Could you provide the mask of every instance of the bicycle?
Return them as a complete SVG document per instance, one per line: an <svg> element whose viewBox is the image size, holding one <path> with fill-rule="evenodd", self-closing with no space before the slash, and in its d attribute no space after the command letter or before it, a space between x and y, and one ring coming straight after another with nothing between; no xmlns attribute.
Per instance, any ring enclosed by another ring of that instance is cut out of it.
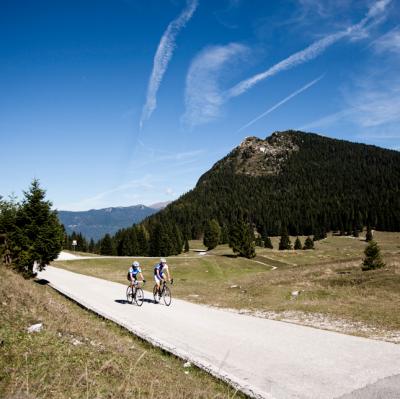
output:
<svg viewBox="0 0 400 399"><path fill-rule="evenodd" d="M170 288L167 285L166 281L164 279L161 286L160 293L158 290L157 284L154 286L153 291L154 302L157 303L163 298L164 303L167 307L171 304L172 297ZM173 284L173 280L171 280L171 285ZM158 295L158 299L157 301L157 297Z"/></svg>
<svg viewBox="0 0 400 399"><path fill-rule="evenodd" d="M135 281L127 287L126 295L128 304L133 304L131 303L135 302L137 306L142 306L144 299L144 294L142 289L139 285L140 281Z"/></svg>

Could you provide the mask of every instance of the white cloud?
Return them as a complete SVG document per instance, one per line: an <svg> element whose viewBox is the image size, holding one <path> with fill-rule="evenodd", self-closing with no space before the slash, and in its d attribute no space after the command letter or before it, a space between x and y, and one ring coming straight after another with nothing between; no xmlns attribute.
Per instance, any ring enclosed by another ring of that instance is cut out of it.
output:
<svg viewBox="0 0 400 399"><path fill-rule="evenodd" d="M400 27L398 26L393 29L382 36L373 42L373 47L375 51L380 54L385 53L390 53L400 55Z"/></svg>
<svg viewBox="0 0 400 399"><path fill-rule="evenodd" d="M345 108L339 111L311 122L301 127L300 130L309 130L328 127L336 124L340 122L345 122L353 124L359 130L363 132L363 136L368 137L368 134L385 139L400 138L400 131L397 126L400 122L400 77L394 77L391 75L388 77L383 76L383 74L365 76L358 79L355 87L344 95ZM389 131L390 134L384 133Z"/></svg>
<svg viewBox="0 0 400 399"><path fill-rule="evenodd" d="M146 102L143 108L142 115L140 122L140 127L142 127L144 121L148 119L156 108L157 100L157 93L162 80L173 54L175 47L176 38L181 29L182 29L191 18L198 5L198 0L188 0L187 6L178 17L171 22L168 26L160 40L153 62L153 68L149 82L147 92Z"/></svg>
<svg viewBox="0 0 400 399"><path fill-rule="evenodd" d="M231 98L242 94L260 82L274 75L309 61L317 57L333 44L346 37L359 37L360 33L364 35L367 24L371 22L375 18L380 17L384 12L391 0L380 0L373 5L368 11L365 17L358 23L336 33L327 36L313 43L305 49L293 54L287 58L279 62L263 72L255 75L238 83L228 91L227 96Z"/></svg>
<svg viewBox="0 0 400 399"><path fill-rule="evenodd" d="M185 102L186 110L182 119L185 124L192 126L204 123L219 117L220 108L224 101L223 93L219 85L220 76L229 64L248 53L248 48L240 44L232 43L225 46L212 46L208 47L199 53L193 60L191 64L186 78L185 97Z"/></svg>
<svg viewBox="0 0 400 399"><path fill-rule="evenodd" d="M229 62L237 59L248 51L247 47L234 43L224 46L215 46L207 48L195 57L190 66L186 81L185 96L186 111L182 119L186 124L193 126L212 121L220 115L220 109L225 102L244 93L260 82L281 72L290 69L314 59L339 40L346 38L353 40L359 39L368 34L369 29L384 18L389 4L392 0L379 0L371 6L363 19L359 22L337 32L326 36L316 41L304 49L293 54L264 71L240 82L224 92L220 86L220 77ZM304 1L310 5L314 0Z"/></svg>

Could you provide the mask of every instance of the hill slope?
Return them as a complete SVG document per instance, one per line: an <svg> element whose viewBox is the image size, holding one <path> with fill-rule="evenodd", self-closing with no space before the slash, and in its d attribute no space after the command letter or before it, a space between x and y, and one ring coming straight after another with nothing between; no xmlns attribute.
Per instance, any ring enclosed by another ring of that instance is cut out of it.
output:
<svg viewBox="0 0 400 399"><path fill-rule="evenodd" d="M204 222L215 217L221 225L227 226L239 216L255 224L259 232L267 231L269 235L279 235L285 226L291 234L313 234L317 229L351 231L368 224L382 230L400 231L400 153L370 145L358 144L297 131L275 132L264 140L254 137L246 138L242 143L217 163L200 178L195 188L172 203L159 213L147 219L144 224L151 225L160 221L177 223L186 236L196 238L203 232Z"/></svg>
<svg viewBox="0 0 400 399"><path fill-rule="evenodd" d="M59 211L58 215L61 222L65 227L68 234L70 234L74 231L79 232L88 239L92 238L98 240L107 233L114 234L119 230L140 222L145 218L157 212L159 210L141 205L137 205L128 207L113 207L101 209L76 212L72 211Z"/></svg>

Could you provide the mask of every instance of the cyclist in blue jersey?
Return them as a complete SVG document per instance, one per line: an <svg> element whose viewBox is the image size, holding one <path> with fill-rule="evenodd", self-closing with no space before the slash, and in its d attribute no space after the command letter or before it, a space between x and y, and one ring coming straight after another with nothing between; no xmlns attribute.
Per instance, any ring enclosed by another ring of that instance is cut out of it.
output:
<svg viewBox="0 0 400 399"><path fill-rule="evenodd" d="M137 280L138 282L138 276L140 277L141 281L143 281L144 284L146 281L143 276L140 266L139 262L135 261L136 262L133 262L128 272L127 278L131 283L132 287L134 285Z"/></svg>
<svg viewBox="0 0 400 399"><path fill-rule="evenodd" d="M161 281L168 279L167 280L172 283L173 280L170 273L169 268L166 262L166 259L162 258L161 258L159 263L157 263L154 267L154 276L155 282L157 286L158 291L160 294L160 287Z"/></svg>

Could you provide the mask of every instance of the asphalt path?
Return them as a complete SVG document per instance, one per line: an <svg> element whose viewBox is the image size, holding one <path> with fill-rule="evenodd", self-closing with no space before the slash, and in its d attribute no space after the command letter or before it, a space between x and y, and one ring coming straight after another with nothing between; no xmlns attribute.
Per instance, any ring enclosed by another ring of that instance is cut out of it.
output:
<svg viewBox="0 0 400 399"><path fill-rule="evenodd" d="M128 304L125 297L126 289L125 285L87 276L48 266L45 271L39 273L39 278L47 280L52 287L96 313L119 324L144 339L182 358L191 362L233 385L248 395L259 398L274 398L278 399L295 398L389 399L400 398L400 345L341 334L288 323L275 321L195 304L173 298L171 306L154 303L151 293L145 291L145 301L142 307Z"/></svg>

